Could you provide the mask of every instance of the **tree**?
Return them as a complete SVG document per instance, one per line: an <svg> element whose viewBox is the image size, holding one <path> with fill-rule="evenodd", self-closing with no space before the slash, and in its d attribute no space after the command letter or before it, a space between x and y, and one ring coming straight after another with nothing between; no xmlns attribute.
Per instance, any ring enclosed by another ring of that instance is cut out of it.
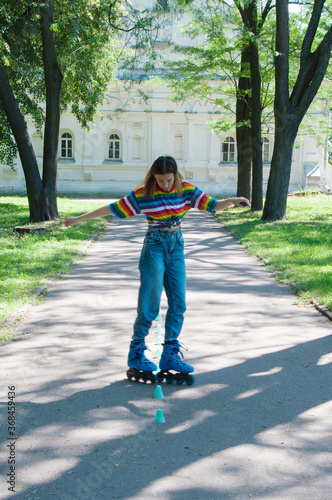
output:
<svg viewBox="0 0 332 500"><path fill-rule="evenodd" d="M261 90L263 84L267 90L273 74L269 69L272 65L272 55L259 45L264 24L271 9L272 0L268 0L260 11L256 0L245 2L238 0L234 2L236 9L224 0L214 4L207 0L203 7L195 8L190 5L189 11L193 19L184 32L192 38L203 34L205 38L203 43L189 47L175 46L175 51L182 56L180 60L168 65L173 72L168 77L178 99L192 95L212 97L222 110L234 113L234 110L223 96L236 96L235 121L237 148L238 177L237 192L238 196L252 197L252 210L262 210L263 198L262 119L262 113L268 101L268 89L262 97ZM230 124L230 119L213 121L211 126L217 133L234 127L234 121ZM263 74L259 59L259 49L262 59L264 55L265 70ZM250 185L252 165L252 192ZM213 82L209 86L208 81Z"/></svg>
<svg viewBox="0 0 332 500"><path fill-rule="evenodd" d="M241 62L236 95L236 132L237 154L238 171L237 186L237 196L243 196L249 199L251 198L251 180L252 158L252 137L250 125L250 111L252 107L251 90L251 78L248 69L250 65L250 53L248 45L241 50Z"/></svg>
<svg viewBox="0 0 332 500"><path fill-rule="evenodd" d="M322 82L329 63L332 44L332 26L329 14L323 11L325 0L315 0L311 12L310 19L304 34L300 55L298 74L291 92L289 90L289 77L290 73L289 64L289 9L287 0L276 0L276 14L277 20L275 58L275 101L274 105L275 125L275 142L265 204L262 216L263 220L279 220L285 218L287 199L290 177L293 146L300 125ZM324 28L324 35L319 39L319 27Z"/></svg>
<svg viewBox="0 0 332 500"><path fill-rule="evenodd" d="M223 119L211 120L209 124L212 130L217 134L231 130L236 130L238 174L237 187L237 195L250 198L251 162L250 105L251 98L250 85L250 55L241 38L230 35L229 25L234 25L234 10L229 9L221 2L212 4L209 0L204 0L199 5L189 2L187 6L190 22L184 25L182 29L184 35L188 36L195 42L189 46L174 42L170 43L177 59L166 61L164 76L172 88L174 101L194 97L210 100L213 104L215 112L224 114ZM204 41L198 44L196 40L203 37Z"/></svg>
<svg viewBox="0 0 332 500"><path fill-rule="evenodd" d="M114 75L119 50L114 41L114 30L110 29L109 19L115 22L123 16L117 3L109 4L102 0L61 0L47 0L25 1L3 0L0 10L0 24L1 28L0 51L0 160L12 163L16 149L19 152L26 181L30 212L30 219L35 222L57 218L56 185L58 138L61 109L70 109L84 127L88 127ZM33 117L38 131L44 135L43 176L40 176L36 159L27 128L26 119L28 115ZM41 105L46 102L45 114Z"/></svg>
<svg viewBox="0 0 332 500"><path fill-rule="evenodd" d="M185 98L197 97L210 100L213 104L216 113L223 113L223 118L211 120L209 124L212 130L217 134L231 130L236 130L238 174L237 189L238 196L245 196L250 198L251 162L250 103L251 99L250 82L250 55L241 37L231 36L229 26L234 24L234 10L228 9L221 1L216 5L207 0L198 5L192 4L188 5L188 12L191 19L183 28L183 33L191 38L194 42L191 46L172 43L173 51L178 59L174 61L167 61L165 65L168 71L165 76L174 93L174 100L181 100ZM196 39L203 36L204 41L197 45Z"/></svg>
<svg viewBox="0 0 332 500"><path fill-rule="evenodd" d="M249 54L250 74L251 104L250 120L251 126L251 149L252 171L252 210L261 210L263 207L263 162L262 139L262 103L261 90L262 82L259 58L259 37L272 4L272 0L267 1L261 12L258 11L257 0L242 3L238 0L235 0L235 4L241 16L245 28L247 32L247 40L244 50Z"/></svg>

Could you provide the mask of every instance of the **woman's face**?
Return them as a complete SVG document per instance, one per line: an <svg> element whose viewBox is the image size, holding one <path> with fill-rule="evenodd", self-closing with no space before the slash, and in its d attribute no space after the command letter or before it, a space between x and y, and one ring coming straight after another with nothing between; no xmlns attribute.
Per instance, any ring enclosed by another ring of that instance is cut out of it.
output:
<svg viewBox="0 0 332 500"><path fill-rule="evenodd" d="M164 174L155 174L154 176L156 180L159 187L163 190L167 192L169 192L171 189L174 183L174 174L172 173L168 173Z"/></svg>

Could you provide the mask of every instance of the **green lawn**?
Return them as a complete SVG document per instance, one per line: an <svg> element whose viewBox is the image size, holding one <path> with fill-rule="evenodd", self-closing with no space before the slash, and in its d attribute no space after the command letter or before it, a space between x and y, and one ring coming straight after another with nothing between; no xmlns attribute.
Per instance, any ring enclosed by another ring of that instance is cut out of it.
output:
<svg viewBox="0 0 332 500"><path fill-rule="evenodd" d="M313 299L332 310L332 198L324 195L313 195L309 196L289 196L286 221L273 222L262 222L260 213L254 213L249 210L235 208L221 212L218 216L231 232L247 247L249 252L269 261L272 270L278 270L277 277L280 281L291 285L296 293L305 300ZM1 196L0 201L0 322L1 338L9 338L11 331L5 325L6 319L26 303L35 303L38 299L33 295L48 279L70 270L70 265L77 257L78 251L82 249L91 236L104 230L107 222L106 218L91 220L66 229L60 221L56 221L43 224L53 231L45 235L36 235L30 234L20 238L13 233L14 226L27 224L29 217L27 197L13 196ZM58 200L60 216L75 215L97 208L105 203L98 199L90 202L60 198Z"/></svg>
<svg viewBox="0 0 332 500"><path fill-rule="evenodd" d="M279 271L275 274L279 280L292 286L294 291L302 298L307 301L312 299L332 310L332 197L320 194L298 195L289 196L287 207L287 221L267 222L262 221L260 212L254 213L248 210L234 208L217 215L227 227L248 249L251 254L257 255L268 261L272 269Z"/></svg>
<svg viewBox="0 0 332 500"><path fill-rule="evenodd" d="M20 238L13 233L13 228L18 225L28 225L29 217L28 202L26 197L14 196L1 196L0 201L0 329L3 329L2 338L10 337L10 329L4 327L5 319L29 301L36 302L37 298L33 295L45 282L49 278L69 271L71 267L67 264L74 261L78 252L94 234L99 233L104 230L107 222L106 218L91 220L67 229L59 220L37 225L49 228L52 232L42 235L28 234ZM60 216L77 215L97 208L107 203L96 200L92 202L83 202L79 200L69 200L65 198L58 198L58 207Z"/></svg>

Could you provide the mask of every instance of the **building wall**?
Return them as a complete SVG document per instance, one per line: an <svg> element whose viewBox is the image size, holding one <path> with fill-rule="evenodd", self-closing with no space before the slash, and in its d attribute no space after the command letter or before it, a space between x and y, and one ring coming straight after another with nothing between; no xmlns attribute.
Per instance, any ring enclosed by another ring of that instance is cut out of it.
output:
<svg viewBox="0 0 332 500"><path fill-rule="evenodd" d="M187 101L177 104L169 100L169 92L166 88L146 86L145 91L150 97L145 102L136 90L126 91L120 80L109 93L100 109L100 114L90 132L83 130L72 115L63 115L61 119L59 147L58 174L58 193L81 193L124 194L136 187L145 176L155 158L161 155L168 154L175 157L183 177L213 195L232 195L236 193L237 177L236 148L234 160L223 161L223 143L228 136L235 140L235 134L228 133L220 138L211 132L208 126L209 120L218 118L210 102L204 102L197 100ZM304 164L323 163L325 151L313 138L300 136L294 149L290 187L290 191L304 188L306 184ZM18 157L15 173L6 165L0 166L0 185L12 187L15 192L25 192L25 183L22 167ZM42 167L42 139L38 137L32 123L28 123L40 170ZM119 158L109 158L108 145L109 137L115 134L119 137L120 147ZM63 158L61 152L61 139L63 134L70 134L72 142L72 158ZM273 148L273 134L267 134L269 152L268 161L264 163L264 190L266 187Z"/></svg>
<svg viewBox="0 0 332 500"><path fill-rule="evenodd" d="M145 176L155 158L161 155L167 154L176 157L182 176L212 195L235 195L237 188L237 175L236 148L234 157L225 162L225 142L233 139L235 145L235 131L218 137L209 130L208 122L223 117L215 111L212 101L190 100L177 104L170 101L170 90L165 87L146 84L142 86L149 99L144 101L136 88L127 92L122 81L118 80L107 96L99 110L100 114L90 132L83 130L71 114L62 115L60 127L57 192L64 193L96 193L121 195L135 188ZM324 177L324 184L332 184L331 166L327 164L325 148L319 146L314 138L299 136L293 157L289 190L293 191L307 187L306 171L318 164ZM25 192L25 181L19 157L14 171L5 165L0 165L0 193L8 191ZM163 40L177 36L177 42L185 45L194 42L180 34L179 27L186 19L176 19L169 24L165 21L164 29L159 30L159 50L169 55L169 50ZM36 133L33 123L29 122L29 129L41 171L43 147L42 140ZM266 133L265 138L268 142L268 154L264 162L264 192L266 188L273 149L273 133ZM113 135L119 136L119 158L109 158L109 138ZM72 156L62 157L62 134L68 134L72 143ZM153 9L157 0L137 0L141 8Z"/></svg>

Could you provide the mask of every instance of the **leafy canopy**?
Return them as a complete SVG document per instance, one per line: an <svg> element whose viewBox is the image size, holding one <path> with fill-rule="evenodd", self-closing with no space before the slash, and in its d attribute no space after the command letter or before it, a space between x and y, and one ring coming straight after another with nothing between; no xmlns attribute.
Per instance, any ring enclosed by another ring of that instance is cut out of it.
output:
<svg viewBox="0 0 332 500"><path fill-rule="evenodd" d="M57 59L63 74L61 101L62 109L73 113L83 127L88 128L110 84L114 80L117 61L120 51L120 42L116 40L115 31L110 25L110 19L114 22L122 18L124 14L118 1L111 4L104 0L53 0L53 13L54 11L52 30L54 34ZM4 68L23 116L31 116L35 123L37 129L41 134L45 116L44 104L46 100L43 60L43 51L40 24L40 9L42 4L38 1L24 0L2 0L0 7L0 63ZM11 164L17 152L5 114L0 104L0 160Z"/></svg>

